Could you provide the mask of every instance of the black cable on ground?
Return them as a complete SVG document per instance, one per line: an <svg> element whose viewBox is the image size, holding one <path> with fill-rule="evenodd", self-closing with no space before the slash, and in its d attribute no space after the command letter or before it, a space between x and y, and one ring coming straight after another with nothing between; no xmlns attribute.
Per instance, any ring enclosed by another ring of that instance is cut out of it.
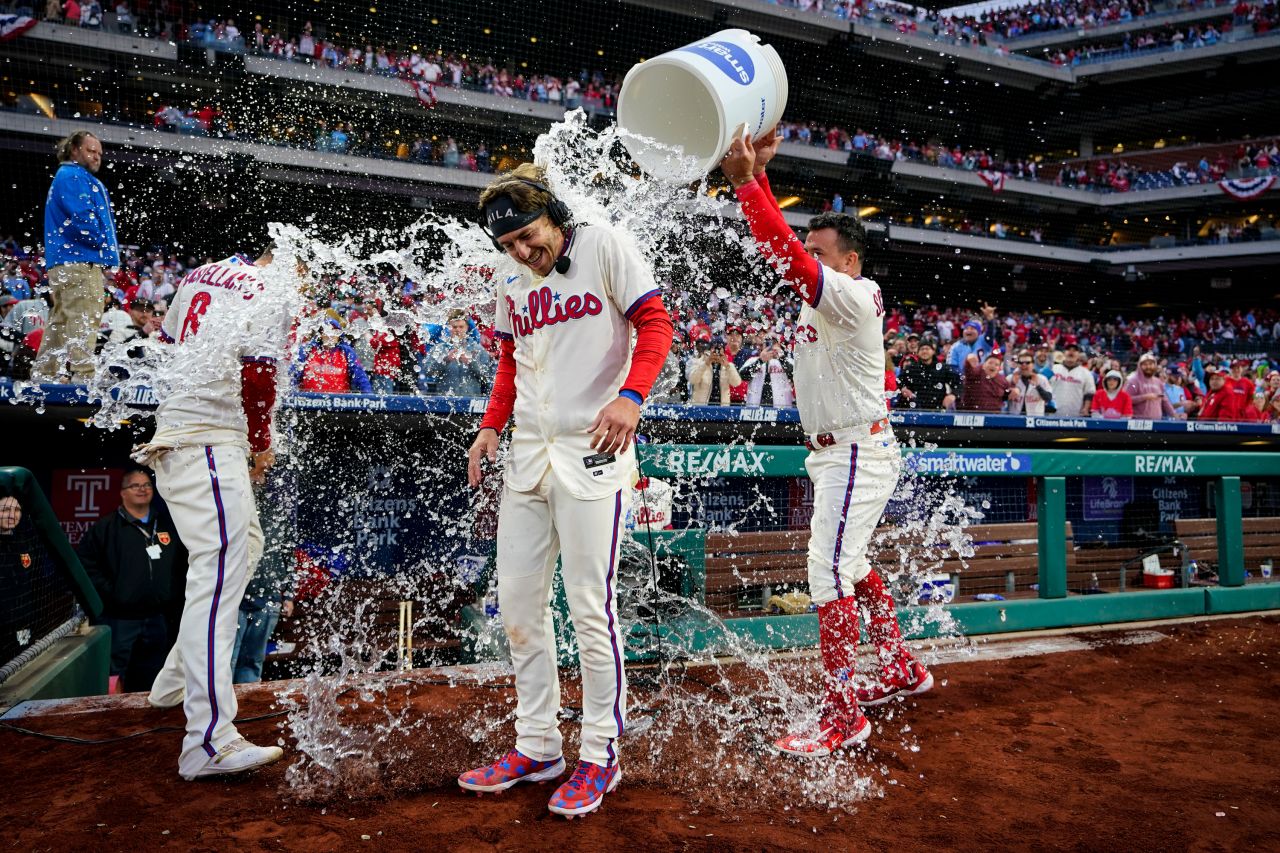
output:
<svg viewBox="0 0 1280 853"><path fill-rule="evenodd" d="M185 731L185 727L175 726L163 726L146 729L119 736L99 739L89 739L66 735L59 735L26 728L6 722L0 721L0 728L24 735L65 743L84 745L102 745L120 742L152 734ZM240 724L260 721L282 716L288 712L277 711L250 717L239 718L233 721Z"/></svg>
<svg viewBox="0 0 1280 853"><path fill-rule="evenodd" d="M650 687L661 689L667 680L667 669L674 658L668 659L663 648L659 610L660 596L660 577L652 525L652 520L647 501L647 487L639 490L645 515L645 530L648 542L650 561L652 590L651 607L651 635L656 639L656 661L659 675L652 678ZM637 436L636 459L638 477L644 479L645 475L640 460L639 444L648 442L643 436ZM651 679L643 678L638 673L634 680L638 682Z"/></svg>

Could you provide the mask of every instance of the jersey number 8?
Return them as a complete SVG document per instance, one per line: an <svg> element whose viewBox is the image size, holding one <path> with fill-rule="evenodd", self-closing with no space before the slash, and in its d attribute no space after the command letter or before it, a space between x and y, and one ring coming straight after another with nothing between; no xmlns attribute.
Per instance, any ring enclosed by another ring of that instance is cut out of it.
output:
<svg viewBox="0 0 1280 853"><path fill-rule="evenodd" d="M211 301L211 295L206 291L197 291L193 295L183 322L183 326L179 338L179 342L183 341L190 335L198 333L200 319L206 312Z"/></svg>

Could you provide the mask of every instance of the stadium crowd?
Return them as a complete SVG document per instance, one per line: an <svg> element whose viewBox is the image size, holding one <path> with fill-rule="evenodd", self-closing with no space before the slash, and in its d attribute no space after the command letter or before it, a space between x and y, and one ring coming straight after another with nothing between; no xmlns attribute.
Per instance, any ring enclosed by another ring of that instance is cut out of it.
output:
<svg viewBox="0 0 1280 853"><path fill-rule="evenodd" d="M1001 314L989 305L979 312L929 306L909 312L896 308L885 317L886 394L895 408L986 412L1081 417L1198 418L1208 420L1272 421L1280 419L1280 362L1274 355L1280 334L1280 312L1245 311L1141 320L1096 321L1013 311ZM790 347L799 306L792 297L710 298L703 308L691 293L669 296L678 335L660 387L663 401L740 405L789 405ZM1234 359L1220 351L1255 352ZM1113 372L1122 382L1112 389ZM1125 398L1138 406L1126 411Z"/></svg>
<svg viewBox="0 0 1280 853"><path fill-rule="evenodd" d="M428 393L463 396L486 395L494 367L491 330L482 330L476 320L454 311L443 324L427 323L413 331L397 334L383 323L392 306L385 295L397 291L403 308L414 309L436 296L386 276L357 291L349 280L330 275L315 283L315 296L305 314L318 320L305 325L318 331L312 336L294 341L293 382L300 390L335 393ZM214 259L182 256L175 252L123 247L120 268L102 277L106 307L100 319L96 348L98 353L108 346L130 345L156 335L185 273ZM11 238L5 241L3 291L0 296L0 341L4 375L27 380L50 314L48 282L41 258L26 256Z"/></svg>
<svg viewBox="0 0 1280 853"><path fill-rule="evenodd" d="M918 33L954 44L993 45L1007 53L1004 44L1024 36L1099 29L1161 15L1227 6L1233 6L1233 21L1237 24L1246 22L1252 4L1244 0L1173 0L1167 3L1148 0L1062 0L1058 2L1034 2L989 9L976 14L953 15L895 0L765 0L811 12L821 12L841 19L880 24L902 32Z"/></svg>
<svg viewBox="0 0 1280 853"><path fill-rule="evenodd" d="M567 74L532 73L523 64L507 65L457 52L438 52L371 44L342 44L327 36L323 29L306 20L296 32L274 31L257 21L249 32L241 29L234 18L207 17L198 3L178 0L122 0L104 5L96 0L49 0L43 17L47 20L92 29L103 29L189 43L225 51L248 52L289 61L303 61L330 68L418 81L429 87L443 86L482 92L497 96L564 105L566 109L583 108L590 114L612 115L621 81L587 69Z"/></svg>
<svg viewBox="0 0 1280 853"><path fill-rule="evenodd" d="M1273 309L1217 311L1144 319L1088 319L1020 311L929 306L892 309L885 318L886 394L895 408L1083 416L1280 421L1280 313ZM319 331L294 342L291 374L296 389L313 392L485 396L496 364L492 330L479 311L451 311L444 319L397 332L384 321L394 307L425 316L440 296L386 273L377 281L329 276L316 283L306 314L318 320L299 327ZM682 290L665 285L676 331L672 352L653 395L654 402L722 405L793 406L791 350L800 305L791 294L728 297ZM101 319L98 345L127 344L155 335L185 272L206 261L168 251L125 248L120 269L103 280L108 305ZM0 329L6 374L26 379L48 313L42 265L9 239L5 243Z"/></svg>
<svg viewBox="0 0 1280 853"><path fill-rule="evenodd" d="M1280 175L1280 139L1240 142L1233 158L1217 153L1211 162L1207 154L1196 159L1194 150L1187 152L1190 159L1178 162L1168 169L1148 169L1126 159L1103 156L1089 160L1065 162L1051 172L1054 185L1103 192L1126 192L1215 182L1226 178ZM785 121L778 127L785 143L818 147L889 161L909 161L946 168L990 174L1001 173L1007 178L1034 181L1042 180L1042 166L1031 158L1001 158L982 148L943 144L933 141L921 144L915 140L883 135L857 128L852 132L839 126L827 126L812 122Z"/></svg>
<svg viewBox="0 0 1280 853"><path fill-rule="evenodd" d="M1267 33L1280 23L1280 14L1275 3L1269 1L1256 5L1241 4L1240 15L1209 22L1193 22L1176 26L1171 25L1146 31L1125 33L1119 43L1104 43L1086 46L1044 50L1046 59L1056 65L1074 66L1123 58L1143 53L1185 50L1213 46L1227 38L1236 27L1247 24L1255 35Z"/></svg>
<svg viewBox="0 0 1280 853"><path fill-rule="evenodd" d="M598 70L548 74L464 54L336 44L308 21L293 36L255 23L252 31L242 31L233 19L205 19L195 3L124 0L113 5L114 22L76 0L60 4L51 0L45 17L87 27L133 32L365 73L396 77L421 84L420 97L429 105L438 86L585 109L591 114L613 115L620 83ZM1036 182L1047 172L1057 185L1109 193L1184 186L1235 177L1280 174L1280 153L1274 140L1247 158L1181 163L1169 169L1147 169L1137 162L1105 158L1047 168L1033 158L1004 157L978 146L912 139L809 121L786 121L779 127L785 141L892 161L903 160ZM480 172L494 171L495 153L484 139L466 140L419 135L410 140L378 127L358 128L350 122L327 123L310 116L272 122L253 133L226 120L217 106L206 103L181 104L156 104L150 118L156 128L189 134L239 137L330 152L394 159ZM964 19L943 19L964 32L997 32L1007 36L1131 20L1152 12L1150 0L1083 0L1077 3L1032 4ZM1067 49L1048 56L1049 61L1068 64L1160 46L1186 47L1215 43L1223 32L1244 22L1263 32L1280 22L1280 6L1270 0L1255 5L1239 0L1232 18L1209 24L1125 34L1122 45ZM898 10L902 3L798 3L802 9L817 8L858 18L878 9ZM1200 3L1170 4L1169 10L1195 9Z"/></svg>

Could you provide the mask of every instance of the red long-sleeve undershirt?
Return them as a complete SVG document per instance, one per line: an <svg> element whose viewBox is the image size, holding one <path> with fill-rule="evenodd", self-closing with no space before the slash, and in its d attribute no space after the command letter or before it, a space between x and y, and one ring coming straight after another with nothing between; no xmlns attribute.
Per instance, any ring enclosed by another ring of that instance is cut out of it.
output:
<svg viewBox="0 0 1280 853"><path fill-rule="evenodd" d="M258 453L269 449L271 442L271 415L276 399L276 362L269 360L247 360L242 363L241 376L243 409L247 420L250 448L252 452Z"/></svg>
<svg viewBox="0 0 1280 853"><path fill-rule="evenodd" d="M632 364L621 390L629 390L638 393L643 399L647 397L665 362L672 343L674 327L671 318L660 297L656 293L631 309L630 321L636 329L637 339L632 355Z"/></svg>
<svg viewBox="0 0 1280 853"><path fill-rule="evenodd" d="M480 429L491 428L500 434L513 413L516 396L515 380L516 364L514 357L515 347L514 340L509 338L499 339L500 354L494 380L485 413L480 424Z"/></svg>
<svg viewBox="0 0 1280 853"><path fill-rule="evenodd" d="M816 307L822 293L822 274L820 264L806 252L802 243L787 223L772 193L766 176L762 174L754 180L737 188L736 193L753 235L766 257L801 298L810 305Z"/></svg>
<svg viewBox="0 0 1280 853"><path fill-rule="evenodd" d="M636 344L632 354L632 364L620 390L634 391L643 398L647 396L664 364L672 342L673 323L659 296L655 293L631 309L629 318L637 333ZM499 360L487 407L479 428L502 432L511 416L516 401L514 343L512 339L501 339Z"/></svg>

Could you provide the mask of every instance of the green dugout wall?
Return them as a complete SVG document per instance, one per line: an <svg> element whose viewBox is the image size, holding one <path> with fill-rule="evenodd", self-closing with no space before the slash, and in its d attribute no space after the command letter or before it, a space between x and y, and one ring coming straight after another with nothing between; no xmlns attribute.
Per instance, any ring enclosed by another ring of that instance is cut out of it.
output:
<svg viewBox="0 0 1280 853"><path fill-rule="evenodd" d="M1039 598L947 605L965 633L982 634L1225 613L1280 609L1280 583L1246 584L1240 477L1280 477L1280 454L1273 453L967 449L923 450L904 448L904 469L926 476L1022 477L1035 479L1039 544ZM1212 482L1218 532L1219 582L1217 586L1079 596L1068 595L1066 553L1066 478L1079 476L1165 477L1170 476L1206 478ZM808 451L801 447L672 445L642 445L640 461L646 474L662 477L804 477L803 463ZM778 648L817 643L816 616L804 614L793 616L760 616L727 620L728 629ZM696 574L698 557L693 539L678 545L681 533L676 531L670 546L684 552ZM684 634L698 645L715 642L714 628ZM924 623L907 617L913 608L904 608L904 623Z"/></svg>
<svg viewBox="0 0 1280 853"><path fill-rule="evenodd" d="M101 694L107 693L110 658L110 630L104 626L82 625L79 630L56 640L0 684L0 709L9 708L21 701ZM25 468L0 467L0 496L17 498L38 540L84 612L93 619L102 612L102 601L89 579L33 474Z"/></svg>

